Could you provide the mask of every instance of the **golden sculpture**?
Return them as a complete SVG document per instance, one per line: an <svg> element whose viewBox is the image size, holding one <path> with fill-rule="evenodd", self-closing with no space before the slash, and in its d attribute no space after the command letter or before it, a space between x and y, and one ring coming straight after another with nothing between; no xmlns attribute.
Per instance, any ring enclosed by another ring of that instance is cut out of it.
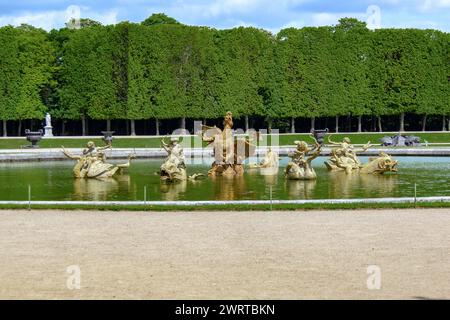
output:
<svg viewBox="0 0 450 320"><path fill-rule="evenodd" d="M213 144L215 161L213 163L211 168L208 172L208 175L225 175L229 176L242 175L244 171L243 163L245 159L253 155L257 146L250 143L248 139L235 137L232 129L233 125L232 112L227 112L224 118L224 129L222 130L216 127L202 126L202 132L201 136L203 141Z"/></svg>
<svg viewBox="0 0 450 320"><path fill-rule="evenodd" d="M329 171L344 171L347 173L352 173L353 171L357 171L361 173L374 174L382 174L389 171L396 172L398 162L390 156L383 152L380 153L379 157L375 157L369 158L369 162L363 165L357 156L357 152L364 152L371 146L370 141L363 146L361 150L355 150L349 138L345 137L341 143L333 142L329 136L328 141L330 144L338 146L331 150L330 159L325 162L325 163Z"/></svg>
<svg viewBox="0 0 450 320"><path fill-rule="evenodd" d="M266 154L259 164L255 163L251 163L249 164L249 168L263 168L261 169L270 168L278 168L279 164L279 157L277 153L272 150L273 149L269 147L267 152Z"/></svg>
<svg viewBox="0 0 450 320"><path fill-rule="evenodd" d="M169 182L176 182L190 180L194 180L205 175L198 173L188 176L187 177L185 159L182 146L179 143L179 139L176 137L172 137L169 143L166 143L162 138L161 143L162 148L169 154L166 159L160 168L159 174L162 181Z"/></svg>
<svg viewBox="0 0 450 320"><path fill-rule="evenodd" d="M95 146L94 142L89 141L83 150L81 156L73 155L62 146L62 151L66 157L77 161L73 169L74 178L96 178L98 179L109 178L117 174L121 174L124 168L129 168L131 161L135 156L131 154L128 157L128 162L126 163L117 165L106 163L106 155L103 150L110 148L112 146L98 147Z"/></svg>
<svg viewBox="0 0 450 320"><path fill-rule="evenodd" d="M179 139L175 137L171 137L170 143L166 143L163 138L161 141L161 146L168 154L167 158L160 168L160 176L161 180L170 182L183 181L187 179L185 160L183 149L179 143Z"/></svg>
<svg viewBox="0 0 450 320"><path fill-rule="evenodd" d="M294 142L297 146L295 151L289 154L292 160L287 164L285 171L285 175L288 179L295 180L313 180L317 178L316 173L311 164L312 161L320 155L321 149L321 145L315 140L315 146L311 149L305 141L296 141Z"/></svg>

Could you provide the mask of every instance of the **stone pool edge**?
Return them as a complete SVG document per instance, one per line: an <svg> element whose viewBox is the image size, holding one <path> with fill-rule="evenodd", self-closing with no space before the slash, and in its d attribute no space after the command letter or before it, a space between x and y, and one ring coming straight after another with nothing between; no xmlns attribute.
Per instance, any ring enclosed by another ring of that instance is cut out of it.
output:
<svg viewBox="0 0 450 320"><path fill-rule="evenodd" d="M50 148L46 149L4 149L0 150L0 162L41 161L56 161L67 160L59 148ZM450 148L372 148L361 154L367 156L376 156L382 151L394 156L441 156L445 157L450 156ZM126 159L130 153L135 153L137 158L154 158L159 159L164 158L168 155L162 148L115 148L106 152L108 159ZM213 150L210 148L187 148L183 150L187 158L194 157L204 157L209 158L213 156ZM273 150L277 151L280 156L287 156L289 152L294 150L294 147L286 146L281 147L272 147ZM323 148L320 156L329 156L331 148ZM267 152L267 148L257 148L256 155L262 155ZM81 153L80 149L66 148L72 153L79 156Z"/></svg>

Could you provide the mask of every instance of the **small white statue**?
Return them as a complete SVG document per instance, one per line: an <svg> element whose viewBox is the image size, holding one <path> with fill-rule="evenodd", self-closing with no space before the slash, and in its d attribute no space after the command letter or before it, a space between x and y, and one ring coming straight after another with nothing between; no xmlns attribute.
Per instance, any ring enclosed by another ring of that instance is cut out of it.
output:
<svg viewBox="0 0 450 320"><path fill-rule="evenodd" d="M51 127L51 115L47 112L45 117L46 127Z"/></svg>
<svg viewBox="0 0 450 320"><path fill-rule="evenodd" d="M44 137L53 137L53 135L52 131L53 127L51 125L51 117L49 113L46 113L45 118L45 124L44 131L45 129Z"/></svg>

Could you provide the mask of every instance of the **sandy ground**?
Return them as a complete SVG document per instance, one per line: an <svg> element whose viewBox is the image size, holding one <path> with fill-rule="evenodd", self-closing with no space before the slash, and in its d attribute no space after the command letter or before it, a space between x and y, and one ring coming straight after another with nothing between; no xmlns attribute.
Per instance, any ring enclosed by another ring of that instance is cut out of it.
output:
<svg viewBox="0 0 450 320"><path fill-rule="evenodd" d="M0 299L30 298L47 299L69 298L180 299L255 299L354 298L358 299L387 298L418 298L423 299L450 298L450 209L411 210L318 211L296 212L170 212L161 213L139 212L36 211L0 211ZM381 273L381 288L369 290L367 286L367 268L371 265L379 266ZM80 290L67 289L67 268L72 265L80 266Z"/></svg>

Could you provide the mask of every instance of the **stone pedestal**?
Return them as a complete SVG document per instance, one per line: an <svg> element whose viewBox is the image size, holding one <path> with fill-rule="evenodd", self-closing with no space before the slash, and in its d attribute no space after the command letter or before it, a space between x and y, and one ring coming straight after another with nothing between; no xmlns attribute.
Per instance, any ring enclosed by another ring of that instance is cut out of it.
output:
<svg viewBox="0 0 450 320"><path fill-rule="evenodd" d="M51 126L45 126L44 129L45 130L44 137L53 137L53 135L52 131L53 127Z"/></svg>

